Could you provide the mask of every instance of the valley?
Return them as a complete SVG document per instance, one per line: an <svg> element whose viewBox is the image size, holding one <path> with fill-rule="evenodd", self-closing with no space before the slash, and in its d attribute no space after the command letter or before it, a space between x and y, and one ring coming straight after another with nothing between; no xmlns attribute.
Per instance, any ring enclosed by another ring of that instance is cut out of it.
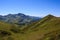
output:
<svg viewBox="0 0 60 40"><path fill-rule="evenodd" d="M21 28L21 24L19 25L16 23L12 23L1 20L0 23L0 40L60 40L60 18L59 17L55 17L55 16L49 14L49 15L46 16L40 19L30 23L27 25L27 24L22 26ZM1 18L1 17L0 16L0 18Z"/></svg>

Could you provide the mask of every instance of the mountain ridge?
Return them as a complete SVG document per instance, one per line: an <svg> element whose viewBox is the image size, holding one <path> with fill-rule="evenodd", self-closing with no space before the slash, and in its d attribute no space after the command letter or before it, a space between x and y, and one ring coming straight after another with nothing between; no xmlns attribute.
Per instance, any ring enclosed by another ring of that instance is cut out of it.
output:
<svg viewBox="0 0 60 40"><path fill-rule="evenodd" d="M37 21L33 22L23 27L21 30L21 27L18 27L18 25L15 25L15 24L9 24L9 23L0 22L0 34L1 35L0 38L2 40L4 39L4 40L11 40L12 39L12 40L60 40L60 18L59 17L55 17L55 16L49 14L49 15L46 16L43 18ZM3 28L1 29L1 28ZM1 25L2 25L2 26ZM2 30L3 29L3 30ZM5 34L6 33L6 34Z"/></svg>
<svg viewBox="0 0 60 40"><path fill-rule="evenodd" d="M50 14L48 14L48 15L41 19L34 23L36 25L31 26L29 29L32 27L33 28L37 26L37 25L42 25L44 21L47 21L49 19L50 20L52 18L56 18L56 17ZM27 28L26 26L25 30ZM40 21L40 22L39 23L39 21ZM31 24L30 23L30 25L31 25ZM42 24L41 24L41 23L42 23Z"/></svg>
<svg viewBox="0 0 60 40"><path fill-rule="evenodd" d="M28 24L31 22L39 20L41 18L37 17L30 16L20 13L16 14L9 14L4 16L0 15L0 21L2 21L15 24L21 25L19 24L23 25Z"/></svg>

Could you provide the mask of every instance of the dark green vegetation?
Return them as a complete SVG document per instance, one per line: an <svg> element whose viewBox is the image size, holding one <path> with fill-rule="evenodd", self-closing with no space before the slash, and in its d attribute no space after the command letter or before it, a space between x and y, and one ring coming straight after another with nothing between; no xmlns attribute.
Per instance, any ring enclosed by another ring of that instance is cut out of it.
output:
<svg viewBox="0 0 60 40"><path fill-rule="evenodd" d="M42 18L42 19L35 22L31 22L31 23L22 27L20 27L20 26L16 24L12 24L4 22L1 21L0 24L0 40L60 40L60 18L58 17L57 17L50 15L45 16L47 17Z"/></svg>

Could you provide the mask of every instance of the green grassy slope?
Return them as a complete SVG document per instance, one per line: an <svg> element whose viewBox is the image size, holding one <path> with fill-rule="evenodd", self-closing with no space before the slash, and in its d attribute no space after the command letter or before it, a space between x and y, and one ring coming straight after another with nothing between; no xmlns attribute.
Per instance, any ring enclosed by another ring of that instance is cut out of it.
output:
<svg viewBox="0 0 60 40"><path fill-rule="evenodd" d="M59 17L51 16L53 15L49 15L40 20L36 22L30 24L23 28L22 27L22 31L21 28L17 27L17 25L5 23L4 22L0 22L0 40L60 40L60 18Z"/></svg>
<svg viewBox="0 0 60 40"><path fill-rule="evenodd" d="M20 27L19 29L18 26L14 24L11 24L0 21L0 40L17 40L17 36L15 39L15 34L20 33L21 33Z"/></svg>
<svg viewBox="0 0 60 40"><path fill-rule="evenodd" d="M28 39L34 40L38 40L42 38L43 40L44 38L42 37L46 36L44 35L51 32L54 33L53 31L60 30L60 18L52 16L53 15L49 15L45 17L39 21L35 23L31 26L31 24L29 28L25 28L24 32L25 31L26 31L29 38L31 35L32 39L30 38ZM59 33L59 32L58 31L58 33ZM53 35L53 34L52 33L52 35Z"/></svg>

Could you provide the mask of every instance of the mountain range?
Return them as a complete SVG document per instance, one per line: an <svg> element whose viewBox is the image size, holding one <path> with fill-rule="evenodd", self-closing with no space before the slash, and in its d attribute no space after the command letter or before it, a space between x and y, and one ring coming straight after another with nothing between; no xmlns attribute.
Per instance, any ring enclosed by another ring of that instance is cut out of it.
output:
<svg viewBox="0 0 60 40"><path fill-rule="evenodd" d="M23 25L28 24L32 22L36 21L40 19L39 17L30 16L20 13L16 14L12 14L4 15L5 16L0 15L0 21L2 21L14 24Z"/></svg>
<svg viewBox="0 0 60 40"><path fill-rule="evenodd" d="M49 14L49 15L46 16L40 19L39 19L36 21L29 23L27 26L19 27L15 24L14 23L12 24L8 22L0 21L0 40L60 40L60 17L57 17Z"/></svg>

